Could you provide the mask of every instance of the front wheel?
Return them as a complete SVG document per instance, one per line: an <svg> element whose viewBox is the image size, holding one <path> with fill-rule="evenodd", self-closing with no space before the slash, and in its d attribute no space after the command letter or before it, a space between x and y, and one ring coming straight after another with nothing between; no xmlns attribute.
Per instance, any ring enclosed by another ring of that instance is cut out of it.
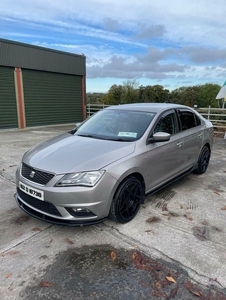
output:
<svg viewBox="0 0 226 300"><path fill-rule="evenodd" d="M198 166L196 170L195 171L196 174L201 174L205 173L208 167L210 158L210 149L206 146L204 146L200 154L198 162Z"/></svg>
<svg viewBox="0 0 226 300"><path fill-rule="evenodd" d="M126 223L132 220L136 215L139 210L141 204L143 203L144 199L144 189L141 183L136 177L131 176L126 179L126 180L122 182L117 191L112 202L112 203L109 215L110 219L120 223Z"/></svg>

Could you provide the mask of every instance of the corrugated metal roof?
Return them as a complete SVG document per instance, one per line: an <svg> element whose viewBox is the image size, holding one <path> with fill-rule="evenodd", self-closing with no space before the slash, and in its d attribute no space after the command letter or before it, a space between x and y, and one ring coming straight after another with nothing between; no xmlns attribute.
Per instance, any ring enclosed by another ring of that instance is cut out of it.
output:
<svg viewBox="0 0 226 300"><path fill-rule="evenodd" d="M15 67L44 71L60 73L77 75L84 76L86 75L86 59L85 55L81 55L64 52L42 47L36 46L31 45L8 40L0 39L0 66Z"/></svg>

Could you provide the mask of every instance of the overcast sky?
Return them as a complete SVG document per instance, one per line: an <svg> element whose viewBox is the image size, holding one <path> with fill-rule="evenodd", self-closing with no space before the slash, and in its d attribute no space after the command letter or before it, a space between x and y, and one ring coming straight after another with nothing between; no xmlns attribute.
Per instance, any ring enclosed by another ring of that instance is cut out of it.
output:
<svg viewBox="0 0 226 300"><path fill-rule="evenodd" d="M44 0L1 0L0 9L0 37L2 38L74 53L86 55L87 87L87 92L106 92L114 84L121 84L128 79L136 79L139 85L152 85L159 84L170 90L183 86L188 86L209 83L223 84L226 79L226 0L138 0L54 0L50 1Z"/></svg>

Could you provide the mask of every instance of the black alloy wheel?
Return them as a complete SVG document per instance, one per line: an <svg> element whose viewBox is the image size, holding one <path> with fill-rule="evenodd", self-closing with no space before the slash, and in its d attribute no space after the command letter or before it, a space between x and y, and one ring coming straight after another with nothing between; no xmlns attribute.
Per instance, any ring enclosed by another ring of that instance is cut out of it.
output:
<svg viewBox="0 0 226 300"><path fill-rule="evenodd" d="M141 204L143 203L144 199L144 189L141 183L136 177L131 176L122 182L117 191L112 202L111 208L110 210L109 217L113 220L120 223L126 223L132 220L136 215L139 210Z"/></svg>
<svg viewBox="0 0 226 300"><path fill-rule="evenodd" d="M196 170L195 169L195 173L200 174L201 174L205 173L208 167L210 158L210 151L208 147L206 146L204 146L200 154L200 156L198 162L198 166Z"/></svg>

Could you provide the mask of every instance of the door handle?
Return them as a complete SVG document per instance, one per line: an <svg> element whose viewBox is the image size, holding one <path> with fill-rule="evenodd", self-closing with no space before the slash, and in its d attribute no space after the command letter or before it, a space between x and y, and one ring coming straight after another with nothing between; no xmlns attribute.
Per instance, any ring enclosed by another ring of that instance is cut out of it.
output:
<svg viewBox="0 0 226 300"><path fill-rule="evenodd" d="M183 142L177 142L177 146L180 147L181 147L182 143Z"/></svg>

